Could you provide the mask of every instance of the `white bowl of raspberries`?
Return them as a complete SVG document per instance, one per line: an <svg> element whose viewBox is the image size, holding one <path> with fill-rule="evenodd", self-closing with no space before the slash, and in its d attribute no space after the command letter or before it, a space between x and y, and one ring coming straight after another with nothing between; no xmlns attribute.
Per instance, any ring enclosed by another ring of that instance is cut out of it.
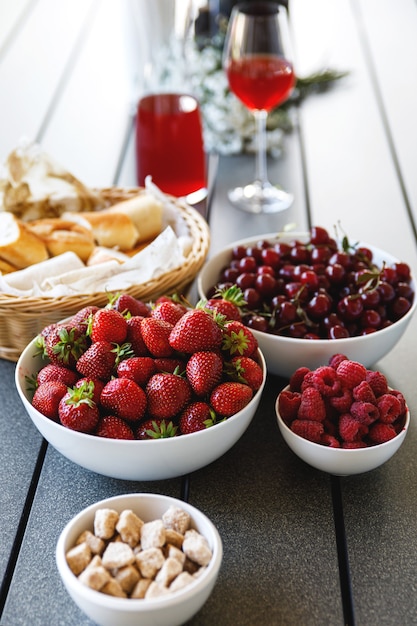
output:
<svg viewBox="0 0 417 626"><path fill-rule="evenodd" d="M349 359L344 354L334 354L328 364L312 370L306 367L300 367L292 375L288 386L284 388L277 398L275 407L279 429L288 446L304 461L317 469L339 476L358 474L375 469L391 458L404 442L410 422L410 414L403 394L398 390L390 388L384 374L379 371L367 369L363 364Z"/></svg>
<svg viewBox="0 0 417 626"><path fill-rule="evenodd" d="M386 252L366 243L350 243L347 237L336 240L323 227L315 226L307 233L286 232L262 235L234 242L208 260L199 274L198 285L200 298L230 298L239 303L242 320L253 332L265 357L268 372L288 379L296 368L304 365L313 368L327 362L334 353L341 353L370 367L394 348L406 329L416 309L415 286L409 265Z"/></svg>
<svg viewBox="0 0 417 626"><path fill-rule="evenodd" d="M139 301L126 294L115 294L105 308L85 307L71 318L45 328L23 351L17 363L15 381L19 395L31 419L46 440L67 458L85 468L110 477L132 480L156 480L185 475L209 464L229 450L247 429L257 409L266 379L266 364L253 333L239 321L227 321L210 308L189 305L163 296L151 305Z"/></svg>

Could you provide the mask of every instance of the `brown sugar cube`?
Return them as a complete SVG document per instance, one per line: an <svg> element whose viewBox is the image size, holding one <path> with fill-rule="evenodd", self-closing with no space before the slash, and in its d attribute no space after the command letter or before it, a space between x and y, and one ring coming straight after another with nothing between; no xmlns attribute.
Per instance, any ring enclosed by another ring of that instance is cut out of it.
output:
<svg viewBox="0 0 417 626"><path fill-rule="evenodd" d="M193 582L194 578L191 574L185 571L183 571L176 577L170 585L169 587L171 592L177 591L183 588Z"/></svg>
<svg viewBox="0 0 417 626"><path fill-rule="evenodd" d="M181 549L184 537L183 534L180 533L172 529L167 528L165 532L166 539L166 543L171 544L175 546L180 549Z"/></svg>
<svg viewBox="0 0 417 626"><path fill-rule="evenodd" d="M177 576L182 572L182 565L177 559L172 557L168 557L163 564L161 568L155 577L155 581L162 584L167 587L168 587L175 578Z"/></svg>
<svg viewBox="0 0 417 626"><path fill-rule="evenodd" d="M180 508L176 506L172 504L162 516L162 520L166 528L174 530L184 535L186 531L190 528L191 522L191 516L187 512Z"/></svg>
<svg viewBox="0 0 417 626"><path fill-rule="evenodd" d="M104 550L105 546L105 542L103 540L96 536L90 531L86 529L79 537L76 542L76 545L78 545L85 542L89 547L93 555L94 554L101 554Z"/></svg>
<svg viewBox="0 0 417 626"><path fill-rule="evenodd" d="M128 543L133 548L140 542L141 528L144 523L132 510L124 510L120 515L119 519L116 525L116 529L124 542Z"/></svg>
<svg viewBox="0 0 417 626"><path fill-rule="evenodd" d="M135 599L142 599L145 597L146 593L147 590L152 581L152 580L147 578L143 578L139 580L131 593L130 598Z"/></svg>
<svg viewBox="0 0 417 626"><path fill-rule="evenodd" d="M158 519L150 522L144 523L141 528L141 545L144 551L145 550L152 547L161 547L165 544L166 538L166 533L164 525L162 521Z"/></svg>
<svg viewBox="0 0 417 626"><path fill-rule="evenodd" d="M115 568L122 568L135 562L135 556L131 548L127 544L120 542L110 542L108 545L102 557L103 566L109 570Z"/></svg>
<svg viewBox="0 0 417 626"><path fill-rule="evenodd" d="M167 558L174 558L178 560L180 563L182 567L183 565L186 557L183 551L177 548L176 546L172 545L168 545L167 548L167 552L166 554Z"/></svg>
<svg viewBox="0 0 417 626"><path fill-rule="evenodd" d="M169 589L162 584L154 581L151 581L151 582L147 590L145 595L145 599L154 598L162 596L171 593Z"/></svg>
<svg viewBox="0 0 417 626"><path fill-rule="evenodd" d="M195 562L186 556L183 567L184 571L188 572L190 575L194 575L200 568L200 566Z"/></svg>
<svg viewBox="0 0 417 626"><path fill-rule="evenodd" d="M106 509L100 509L96 511L94 521L94 534L98 537L105 539L111 539L115 532L115 527L119 518L119 514L115 510L104 508Z"/></svg>
<svg viewBox="0 0 417 626"><path fill-rule="evenodd" d="M114 577L118 582L125 593L129 595L139 580L140 579L140 575L138 571L134 565L129 565L116 571Z"/></svg>
<svg viewBox="0 0 417 626"><path fill-rule="evenodd" d="M68 565L73 573L77 576L85 569L90 562L92 558L91 550L87 544L88 543L83 542L75 546L69 550L66 554L66 558Z"/></svg>
<svg viewBox="0 0 417 626"><path fill-rule="evenodd" d="M96 556L91 562L87 568L80 574L79 579L83 584L95 590L100 591L105 584L110 580L110 575L108 571L102 566L100 557Z"/></svg>
<svg viewBox="0 0 417 626"><path fill-rule="evenodd" d="M148 578L153 579L163 564L165 559L162 550L159 548L149 548L140 552L136 556L136 562L141 574L144 578Z"/></svg>
<svg viewBox="0 0 417 626"><path fill-rule="evenodd" d="M208 564L212 558L212 553L207 541L201 534L194 530L190 530L185 533L183 544L183 550L187 557L198 564L203 566Z"/></svg>
<svg viewBox="0 0 417 626"><path fill-rule="evenodd" d="M117 580L111 577L108 581L100 590L103 593L116 597L126 598L127 594L123 590L121 586Z"/></svg>

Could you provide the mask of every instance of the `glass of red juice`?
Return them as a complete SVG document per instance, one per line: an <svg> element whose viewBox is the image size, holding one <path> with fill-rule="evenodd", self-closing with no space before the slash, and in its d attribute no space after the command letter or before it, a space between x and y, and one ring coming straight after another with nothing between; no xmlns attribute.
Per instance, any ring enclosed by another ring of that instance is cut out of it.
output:
<svg viewBox="0 0 417 626"><path fill-rule="evenodd" d="M198 101L193 95L177 93L156 93L143 96L138 102L136 124L136 152L138 185L144 186L146 176L151 176L153 182L164 192L177 197L186 197L190 202L202 200L206 195L206 164L201 117Z"/></svg>

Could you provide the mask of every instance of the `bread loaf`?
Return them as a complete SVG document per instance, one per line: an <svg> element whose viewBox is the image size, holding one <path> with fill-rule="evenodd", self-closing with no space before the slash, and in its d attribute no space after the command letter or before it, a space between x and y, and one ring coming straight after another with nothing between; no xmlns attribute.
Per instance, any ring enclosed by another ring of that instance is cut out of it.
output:
<svg viewBox="0 0 417 626"><path fill-rule="evenodd" d="M160 234L162 229L163 204L153 196L145 192L137 195L128 200L117 203L101 212L102 213L120 214L121 213L127 215L133 222L138 232L138 237L136 244L151 240Z"/></svg>
<svg viewBox="0 0 417 626"><path fill-rule="evenodd" d="M33 264L38 263L47 259L48 255L47 249L43 241L35 234L20 220L11 213L6 211L0 211L0 259L17 269L23 269Z"/></svg>
<svg viewBox="0 0 417 626"><path fill-rule="evenodd" d="M32 221L27 224L28 228L40 238L44 243L50 256L57 256L71 250L85 263L93 251L95 243L91 229L83 226L73 221L59 218L51 218Z"/></svg>
<svg viewBox="0 0 417 626"><path fill-rule="evenodd" d="M91 227L94 238L98 245L103 247L110 248L115 247L122 251L130 250L134 247L138 237L138 232L131 218L127 215L123 213L110 213L106 210L94 212L84 212L80 217L81 220L86 220Z"/></svg>

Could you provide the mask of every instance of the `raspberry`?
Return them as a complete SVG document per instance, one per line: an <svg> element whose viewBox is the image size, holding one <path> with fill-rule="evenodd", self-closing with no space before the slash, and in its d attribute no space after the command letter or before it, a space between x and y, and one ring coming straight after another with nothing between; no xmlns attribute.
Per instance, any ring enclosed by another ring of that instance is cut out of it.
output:
<svg viewBox="0 0 417 626"><path fill-rule="evenodd" d="M388 392L388 386L386 378L381 372L368 370L366 376L366 380L369 384L374 392L375 396L377 397L384 394Z"/></svg>
<svg viewBox="0 0 417 626"><path fill-rule="evenodd" d="M316 369L313 373L312 380L313 384L318 391L324 396L328 397L332 397L338 395L341 389L341 384L336 372L332 367L328 366L323 366Z"/></svg>
<svg viewBox="0 0 417 626"><path fill-rule="evenodd" d="M335 369L337 369L338 365L343 361L348 359L346 356L342 354L334 354L329 360L329 366Z"/></svg>
<svg viewBox="0 0 417 626"><path fill-rule="evenodd" d="M278 405L278 409L281 416L284 422L288 424L294 420L297 416L297 413L300 406L301 400L301 394L298 392L293 392L288 390L284 390L279 394Z"/></svg>
<svg viewBox="0 0 417 626"><path fill-rule="evenodd" d="M350 411L353 417L354 417L364 425L368 426L374 422L379 418L379 412L378 408L374 404L367 402L356 402L356 401L352 403Z"/></svg>
<svg viewBox="0 0 417 626"><path fill-rule="evenodd" d="M400 391L396 390L392 390L389 392L392 396L393 395L399 399L401 407L401 414L403 414L407 412L407 407L405 399L403 395Z"/></svg>
<svg viewBox="0 0 417 626"><path fill-rule="evenodd" d="M321 439L321 443L326 446L334 448L339 448L342 446L341 445L337 438L325 432L322 436Z"/></svg>
<svg viewBox="0 0 417 626"><path fill-rule="evenodd" d="M369 446L363 441L355 441L353 442L343 442L342 447L342 448L347 449L356 449L365 448Z"/></svg>
<svg viewBox="0 0 417 626"><path fill-rule="evenodd" d="M341 395L335 396L330 398L329 401L330 405L334 408L340 413L349 412L350 408L353 401L353 396L351 390L342 387L342 391Z"/></svg>
<svg viewBox="0 0 417 626"><path fill-rule="evenodd" d="M380 444L390 440L394 438L397 434L392 424L387 424L379 422L371 426L369 433L369 440L376 444Z"/></svg>
<svg viewBox="0 0 417 626"><path fill-rule="evenodd" d="M294 372L289 381L290 391L297 392L301 391L301 385L303 381L306 374L310 372L309 368L305 367L300 367Z"/></svg>
<svg viewBox="0 0 417 626"><path fill-rule="evenodd" d="M301 419L297 419L292 422L291 426L291 430L296 434L308 440L316 443L320 443L324 430L323 424L321 422Z"/></svg>
<svg viewBox="0 0 417 626"><path fill-rule="evenodd" d="M353 396L354 400L364 402L369 402L375 405L377 401L373 390L369 383L365 380L359 383L353 390Z"/></svg>
<svg viewBox="0 0 417 626"><path fill-rule="evenodd" d="M360 422L354 417L349 413L345 413L340 416L339 421L339 432L341 439L345 442L352 442L356 441L361 440L364 435L367 434L367 428Z"/></svg>
<svg viewBox="0 0 417 626"><path fill-rule="evenodd" d="M351 361L346 359L341 362L338 366L336 371L338 376L342 383L342 385L350 389L352 389L358 385L361 381L366 379L367 370L363 365L355 361Z"/></svg>
<svg viewBox="0 0 417 626"><path fill-rule="evenodd" d="M326 411L324 402L319 391L313 387L309 387L302 392L300 406L298 412L298 418L301 420L310 420L322 422L326 416Z"/></svg>
<svg viewBox="0 0 417 626"><path fill-rule="evenodd" d="M381 423L392 423L402 414L401 407L401 403L399 399L394 395L390 394L384 394L378 398L377 405L379 410L380 418Z"/></svg>
<svg viewBox="0 0 417 626"><path fill-rule="evenodd" d="M310 371L305 374L305 375L301 384L301 392L302 392L307 388L313 386L313 377L314 371Z"/></svg>

